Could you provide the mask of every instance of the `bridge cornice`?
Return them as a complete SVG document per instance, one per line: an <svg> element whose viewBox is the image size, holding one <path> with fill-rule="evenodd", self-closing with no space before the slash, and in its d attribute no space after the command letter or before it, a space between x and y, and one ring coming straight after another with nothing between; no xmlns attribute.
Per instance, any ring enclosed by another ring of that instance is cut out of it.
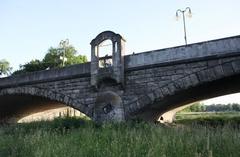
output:
<svg viewBox="0 0 240 157"><path fill-rule="evenodd" d="M126 65L125 72L135 71L138 70L149 69L159 67L172 66L182 64L195 63L193 62L209 61L219 59L234 57L236 57L240 56L240 51L235 51L237 52L231 52L224 54L218 54L207 56L200 57L187 59L184 59L172 61L163 62L152 64L150 62L150 64L138 66L132 67L131 68Z"/></svg>

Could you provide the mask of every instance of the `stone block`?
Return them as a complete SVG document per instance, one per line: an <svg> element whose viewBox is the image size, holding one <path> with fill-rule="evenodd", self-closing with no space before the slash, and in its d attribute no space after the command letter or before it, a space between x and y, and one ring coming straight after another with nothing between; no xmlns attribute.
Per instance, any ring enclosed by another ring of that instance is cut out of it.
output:
<svg viewBox="0 0 240 157"><path fill-rule="evenodd" d="M216 77L216 79L224 77L224 75L225 75L223 70L222 65L220 65L213 67L213 70Z"/></svg>
<svg viewBox="0 0 240 157"><path fill-rule="evenodd" d="M209 68L217 65L221 64L221 61L219 60L209 60L211 61L207 61L207 65Z"/></svg>
<svg viewBox="0 0 240 157"><path fill-rule="evenodd" d="M203 83L208 81L208 75L207 77L206 73L207 75L206 70L203 70L196 73L196 74L200 82Z"/></svg>
<svg viewBox="0 0 240 157"><path fill-rule="evenodd" d="M170 94L170 92L167 86L163 86L165 87L161 88L163 96L166 97L164 96L169 96Z"/></svg>
<svg viewBox="0 0 240 157"><path fill-rule="evenodd" d="M181 79L183 84L183 89L187 89L192 86L191 79L189 76L189 75Z"/></svg>
<svg viewBox="0 0 240 157"><path fill-rule="evenodd" d="M212 68L207 69L205 70L207 79L209 80L207 81L213 81L213 80L217 79L217 77L214 72L214 69Z"/></svg>
<svg viewBox="0 0 240 157"><path fill-rule="evenodd" d="M159 87L161 87L166 85L172 80L157 80L158 86Z"/></svg>
<svg viewBox="0 0 240 157"><path fill-rule="evenodd" d="M234 71L231 63L224 63L222 66L223 71L225 76L229 76L234 74Z"/></svg>
<svg viewBox="0 0 240 157"><path fill-rule="evenodd" d="M28 88L29 92L29 94L34 95L36 94L36 88Z"/></svg>
<svg viewBox="0 0 240 157"><path fill-rule="evenodd" d="M206 61L201 61L203 62L197 62L191 63L189 64L189 68L193 68L191 69L195 68L198 68L207 67L207 65L208 65Z"/></svg>
<svg viewBox="0 0 240 157"><path fill-rule="evenodd" d="M190 75L189 76L189 77L191 81L192 86L195 86L199 84L199 81L197 76L195 75L197 74L192 74Z"/></svg>
<svg viewBox="0 0 240 157"><path fill-rule="evenodd" d="M154 96L153 92L151 92L147 94L148 97L153 103L155 99L155 94Z"/></svg>
<svg viewBox="0 0 240 157"><path fill-rule="evenodd" d="M138 105L139 110L140 109L146 106L151 104L152 103L151 99L147 96L141 96L138 100L139 104Z"/></svg>
<svg viewBox="0 0 240 157"><path fill-rule="evenodd" d="M181 77L180 79L176 80L174 80L174 85L175 83L176 88L180 90L185 88L184 83Z"/></svg>
<svg viewBox="0 0 240 157"><path fill-rule="evenodd" d="M175 72L175 74L185 74L185 73L184 69L176 69Z"/></svg>
<svg viewBox="0 0 240 157"><path fill-rule="evenodd" d="M45 90L43 95L46 99L48 96L48 92L49 91Z"/></svg>
<svg viewBox="0 0 240 157"><path fill-rule="evenodd" d="M240 60L235 60L237 61L233 61L232 64L233 68L235 72L240 72Z"/></svg>
<svg viewBox="0 0 240 157"><path fill-rule="evenodd" d="M184 74L174 74L176 75L172 75L171 78L172 81L176 80L184 76L182 75Z"/></svg>
<svg viewBox="0 0 240 157"><path fill-rule="evenodd" d="M161 88L158 88L154 90L153 93L155 98L163 98L164 96L162 92Z"/></svg>
<svg viewBox="0 0 240 157"><path fill-rule="evenodd" d="M177 91L177 89L175 85L174 82L171 83L167 85L169 86L167 86L171 96L172 95Z"/></svg>
<svg viewBox="0 0 240 157"><path fill-rule="evenodd" d="M68 96L64 96L63 102L67 104L68 104L69 98Z"/></svg>
<svg viewBox="0 0 240 157"><path fill-rule="evenodd" d="M59 101L61 101L61 94L60 93L56 93L54 99L55 99ZM52 95L51 97L53 98Z"/></svg>

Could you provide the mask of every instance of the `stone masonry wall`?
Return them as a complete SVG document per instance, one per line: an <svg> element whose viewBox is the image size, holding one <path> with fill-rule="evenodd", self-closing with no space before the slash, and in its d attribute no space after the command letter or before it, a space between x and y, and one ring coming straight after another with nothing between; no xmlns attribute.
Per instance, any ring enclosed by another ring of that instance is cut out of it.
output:
<svg viewBox="0 0 240 157"><path fill-rule="evenodd" d="M136 113L141 110L156 102L162 101L167 95L174 95L176 91L182 91L191 87L223 78L240 74L240 36L200 43L184 46L174 48L170 48L161 50L151 51L134 55L125 56L125 63L124 67L125 73L124 88L121 95L126 114ZM0 95L15 93L31 94L37 96L41 96L63 102L89 115L95 103L97 95L97 91L90 84L90 63L75 65L62 69L48 70L24 75L16 76L0 79Z"/></svg>
<svg viewBox="0 0 240 157"><path fill-rule="evenodd" d="M125 112L130 113L135 112L157 101L161 101L163 97L168 95L173 94L179 90L184 90L190 87L197 86L204 83L208 82L213 81L234 75L240 75L240 56L233 56L235 57L221 58L213 60L208 59L186 63L181 63L173 65L165 66L158 66L145 69L141 69L132 71L127 71L125 74L126 87L124 93L123 98L125 106ZM172 83L172 87L165 87L171 85ZM185 86L187 88L181 88Z"/></svg>

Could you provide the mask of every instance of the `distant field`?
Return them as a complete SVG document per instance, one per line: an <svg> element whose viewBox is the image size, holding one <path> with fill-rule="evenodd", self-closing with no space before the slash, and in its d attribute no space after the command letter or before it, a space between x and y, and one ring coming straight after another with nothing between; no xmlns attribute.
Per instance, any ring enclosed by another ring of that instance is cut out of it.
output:
<svg viewBox="0 0 240 157"><path fill-rule="evenodd" d="M0 157L80 157L240 157L240 128L228 123L213 126L206 124L186 123L186 125L181 125L187 120L186 117L193 118L187 122L196 120L203 115L193 113L195 114L177 114L177 124L173 124L172 126L167 126L159 124L152 124L141 122L130 122L119 124L106 124L101 126L89 121L73 118L56 119L56 120L49 122L34 122L26 124L17 124L0 127ZM220 117L225 117L227 114L221 115L220 113ZM232 114L227 116L232 118ZM209 118L213 121L214 121L214 118Z"/></svg>
<svg viewBox="0 0 240 157"><path fill-rule="evenodd" d="M219 117L231 118L234 117L240 117L240 112L179 112L181 113L177 113L177 117L175 118L179 119L183 119L181 118L188 119L193 119L201 117L203 118L212 117L212 118Z"/></svg>
<svg viewBox="0 0 240 157"><path fill-rule="evenodd" d="M177 113L175 122L177 123L184 124L192 124L209 125L220 126L229 125L236 126L240 126L240 112L179 112L181 113Z"/></svg>

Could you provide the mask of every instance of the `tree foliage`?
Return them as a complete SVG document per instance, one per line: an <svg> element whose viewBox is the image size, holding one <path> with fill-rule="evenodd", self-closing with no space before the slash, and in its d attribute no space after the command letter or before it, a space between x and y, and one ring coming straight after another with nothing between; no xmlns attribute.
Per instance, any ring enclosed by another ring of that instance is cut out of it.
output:
<svg viewBox="0 0 240 157"><path fill-rule="evenodd" d="M205 106L199 102L197 102L193 104L192 105L187 107L182 110L182 111L187 112L202 112L204 110Z"/></svg>
<svg viewBox="0 0 240 157"><path fill-rule="evenodd" d="M192 104L194 105L189 106L182 110L184 112L240 112L240 104L235 103L229 104L217 104L205 105L201 103L197 102L197 103Z"/></svg>
<svg viewBox="0 0 240 157"><path fill-rule="evenodd" d="M20 65L20 70L15 71L14 74L17 74L31 72L49 69L64 67L63 66L63 56L65 56L65 63L64 65L67 66L75 64L78 64L87 62L87 57L83 55L79 55L77 54L77 50L71 45L69 45L64 48L64 49L59 47L53 48L55 47L50 47L48 50L48 51L42 60L35 59L23 65Z"/></svg>
<svg viewBox="0 0 240 157"><path fill-rule="evenodd" d="M52 68L61 67L63 66L61 57L65 56L66 59L65 64L66 66L76 64L87 62L87 57L82 55L77 55L77 51L74 47L70 45L65 48L65 50L64 50L61 48L55 48L51 47L48 51L48 52L45 56L43 60L43 62L44 66L51 69ZM65 51L65 55L63 54Z"/></svg>
<svg viewBox="0 0 240 157"><path fill-rule="evenodd" d="M0 61L0 76L3 75L8 75L11 73L12 67L11 69L10 64L7 60L3 59L1 60Z"/></svg>
<svg viewBox="0 0 240 157"><path fill-rule="evenodd" d="M44 70L45 68L41 61L37 59L36 59L34 60L33 60L29 62L24 65L22 65L23 69L27 72L31 72L35 71Z"/></svg>
<svg viewBox="0 0 240 157"><path fill-rule="evenodd" d="M234 103L230 104L217 104L207 105L206 107L206 111L209 112L226 112L230 111L230 112L234 111L235 113L235 111L239 112L240 110L240 104Z"/></svg>

